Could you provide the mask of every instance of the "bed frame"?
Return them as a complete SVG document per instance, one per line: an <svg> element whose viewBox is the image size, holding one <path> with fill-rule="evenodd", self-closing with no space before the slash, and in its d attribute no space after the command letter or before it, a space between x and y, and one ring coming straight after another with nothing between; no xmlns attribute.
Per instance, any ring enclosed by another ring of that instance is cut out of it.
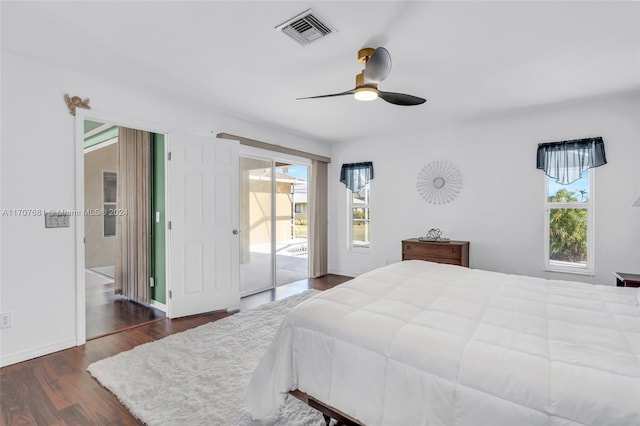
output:
<svg viewBox="0 0 640 426"><path fill-rule="evenodd" d="M296 389L288 393L315 409L321 412L327 426L329 426L331 419L335 419L337 422L337 426L364 426L364 424L344 413L301 391Z"/></svg>

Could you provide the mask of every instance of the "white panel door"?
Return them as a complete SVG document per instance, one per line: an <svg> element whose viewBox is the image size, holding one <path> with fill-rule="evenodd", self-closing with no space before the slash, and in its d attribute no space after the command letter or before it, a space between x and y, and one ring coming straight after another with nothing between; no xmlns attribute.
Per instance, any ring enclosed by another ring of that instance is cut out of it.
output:
<svg viewBox="0 0 640 426"><path fill-rule="evenodd" d="M168 217L170 221L169 243L168 317L173 318L222 309L231 309L239 307L239 240L237 232L239 224L238 203L238 171L239 143L235 141L207 137L170 134L168 141L168 149L170 156L168 163Z"/></svg>

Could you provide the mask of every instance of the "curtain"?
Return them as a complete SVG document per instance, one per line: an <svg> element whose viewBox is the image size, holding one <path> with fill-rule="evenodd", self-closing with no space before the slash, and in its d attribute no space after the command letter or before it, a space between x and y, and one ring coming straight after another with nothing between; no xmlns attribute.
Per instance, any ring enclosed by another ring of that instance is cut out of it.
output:
<svg viewBox="0 0 640 426"><path fill-rule="evenodd" d="M366 186L370 180L374 178L373 166L373 162L361 162L357 163L343 164L341 169L340 178L340 182L341 182L354 193L358 192Z"/></svg>
<svg viewBox="0 0 640 426"><path fill-rule="evenodd" d="M115 287L125 296L134 301L148 305L150 301L150 293L149 280L150 276L151 206L151 134L144 131L120 127L118 138L118 170L117 193L117 207L119 214L116 219L116 231L117 245L115 275Z"/></svg>
<svg viewBox="0 0 640 426"><path fill-rule="evenodd" d="M591 168L600 166L607 163L605 152L604 143L602 137L591 138L549 143L542 143L538 145L537 154L537 168L543 170L547 176L556 179L556 182L566 185L571 183L581 178L583 172Z"/></svg>
<svg viewBox="0 0 640 426"><path fill-rule="evenodd" d="M310 234L309 244L310 246L309 273L311 277L318 277L328 274L328 244L327 240L328 236L328 187L327 183L328 179L328 163L313 159L309 178L310 204Z"/></svg>

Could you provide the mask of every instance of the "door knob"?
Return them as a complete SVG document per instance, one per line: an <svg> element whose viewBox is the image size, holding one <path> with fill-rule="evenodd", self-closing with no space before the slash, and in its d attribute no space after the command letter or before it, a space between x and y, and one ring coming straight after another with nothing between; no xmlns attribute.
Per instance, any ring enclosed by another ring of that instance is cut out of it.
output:
<svg viewBox="0 0 640 426"><path fill-rule="evenodd" d="M240 232L236 229L235 229L232 231L233 235L236 235Z"/></svg>

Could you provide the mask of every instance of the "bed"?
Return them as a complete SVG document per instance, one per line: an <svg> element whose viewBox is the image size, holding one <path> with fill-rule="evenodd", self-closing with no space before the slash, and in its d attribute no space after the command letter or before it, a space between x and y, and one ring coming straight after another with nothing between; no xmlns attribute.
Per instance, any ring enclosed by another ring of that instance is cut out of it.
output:
<svg viewBox="0 0 640 426"><path fill-rule="evenodd" d="M254 373L247 391L249 408L254 420L276 411L290 391L311 397L365 425L445 425L466 426L491 425L564 426L587 425L640 425L640 302L637 289L606 286L505 274L415 260L397 263L372 271L303 302L289 313Z"/></svg>

